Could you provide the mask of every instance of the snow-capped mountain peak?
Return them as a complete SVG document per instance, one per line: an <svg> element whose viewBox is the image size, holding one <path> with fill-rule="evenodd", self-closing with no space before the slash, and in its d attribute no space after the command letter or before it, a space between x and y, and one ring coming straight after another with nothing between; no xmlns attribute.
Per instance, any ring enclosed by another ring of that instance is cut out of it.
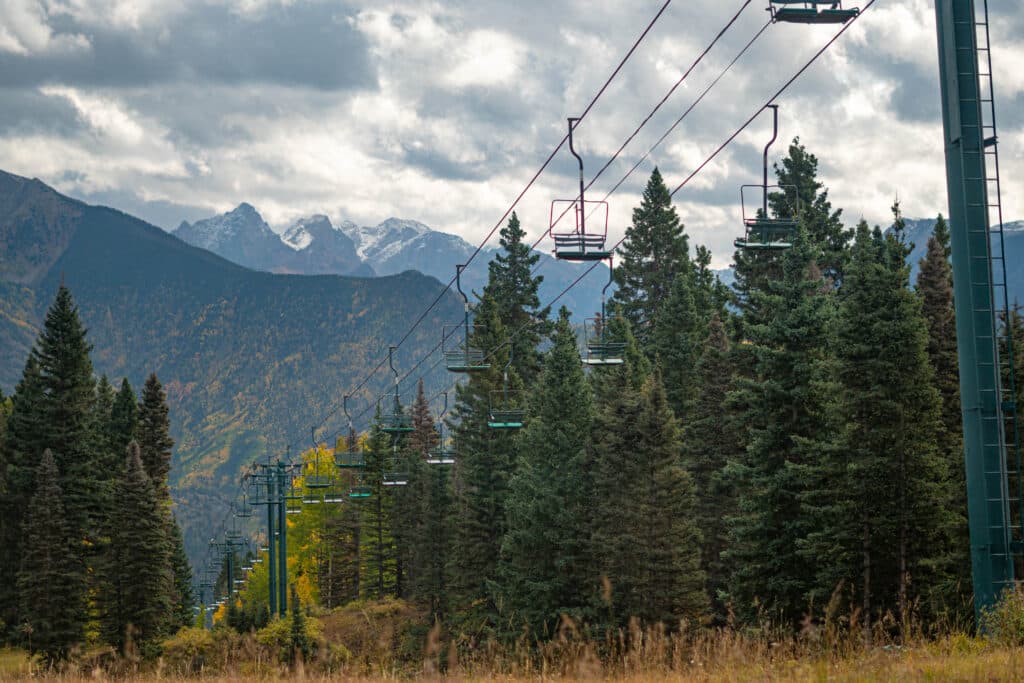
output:
<svg viewBox="0 0 1024 683"><path fill-rule="evenodd" d="M281 238L284 243L296 251L300 251L307 248L318 236L327 234L335 229L327 216L319 214L296 220L284 233Z"/></svg>
<svg viewBox="0 0 1024 683"><path fill-rule="evenodd" d="M353 224L346 222L346 226L352 227L342 229L354 240L360 258L364 260L371 258L375 260L385 260L403 250L410 242L423 235L433 232L429 227L422 223L413 220L390 218L375 226L358 227Z"/></svg>

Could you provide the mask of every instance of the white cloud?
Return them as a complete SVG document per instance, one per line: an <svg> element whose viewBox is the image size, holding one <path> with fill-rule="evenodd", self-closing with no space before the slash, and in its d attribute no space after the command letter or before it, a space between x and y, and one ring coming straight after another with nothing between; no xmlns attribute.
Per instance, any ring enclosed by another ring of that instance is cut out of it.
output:
<svg viewBox="0 0 1024 683"><path fill-rule="evenodd" d="M484 236L565 132L565 117L580 113L648 21L655 7L633 3L435 2L428 0L363 1L347 14L348 24L365 40L377 87L351 90L316 89L310 86L219 82L198 90L183 82L93 86L53 79L40 92L72 106L82 130L0 134L0 167L52 181L68 192L107 188L135 192L138 196L221 210L249 200L277 224L314 211L371 224L391 215L415 218L475 241ZM884 224L897 192L908 216L929 215L945 209L943 162L937 92L920 76L936 73L934 15L929 0L888 0L877 4L783 97L777 158L796 135L821 159L821 173L848 222L861 217ZM750 52L611 200L610 232L616 240L624 232L649 170L657 163L673 188L774 92L830 35L828 28L772 25ZM736 10L714 0L693 0L672 5L578 130L577 142L591 177ZM163 0L65 0L43 4L1 0L0 50L31 55L54 48L65 36L53 33L48 18L60 13L80 36L99 26L159 51L175 41L175 17L209 9L209 3ZM676 198L694 241L713 247L716 267L731 260L731 240L739 231L739 186L760 178L760 151L768 137L768 120L758 119ZM630 168L766 20L754 4L594 186L592 198L599 198ZM1007 190L1024 174L1022 118L1008 107L1024 90L1024 50L994 15L997 92L1007 126L1002 131L1007 218L1024 217L1024 199ZM518 212L531 236L545 230L550 199L573 195L575 163L564 149L525 197ZM310 6L285 0L210 0L219 14L244 22L298 14ZM909 92L935 99L912 118L898 110ZM283 56L304 47L291 42L279 46ZM1003 12L1021 12L1015 3L1002 3ZM244 60L246 55L226 52L224 60Z"/></svg>
<svg viewBox="0 0 1024 683"><path fill-rule="evenodd" d="M67 52L89 48L89 41L81 34L55 34L49 23L49 11L47 5L37 0L0 0L0 50L24 56L55 52Z"/></svg>

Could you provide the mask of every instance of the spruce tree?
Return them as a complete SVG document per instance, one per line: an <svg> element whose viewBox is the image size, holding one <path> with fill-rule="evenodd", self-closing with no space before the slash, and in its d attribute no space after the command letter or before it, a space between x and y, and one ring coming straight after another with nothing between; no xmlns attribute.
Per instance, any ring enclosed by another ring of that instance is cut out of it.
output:
<svg viewBox="0 0 1024 683"><path fill-rule="evenodd" d="M942 400L942 413L939 449L947 461L947 468L954 486L956 498L952 503L963 522L957 530L959 548L956 580L965 592L970 589L970 546L968 530L966 525L967 513L965 468L963 462L962 422L956 326L952 282L952 272L949 260L949 231L945 221L940 214L928 241L926 256L921 260L916 284L928 330L928 353L934 376L934 382Z"/></svg>
<svg viewBox="0 0 1024 683"><path fill-rule="evenodd" d="M128 380L124 378L116 395L110 415L110 431L112 439L112 445L118 454L123 453L128 444L138 436L139 422L139 408L135 394Z"/></svg>
<svg viewBox="0 0 1024 683"><path fill-rule="evenodd" d="M667 299L660 308L652 337L652 347L662 369L665 385L673 411L680 419L684 419L686 410L696 390L694 371L699 355L701 341L704 335L704 325L697 315L694 293L694 272L684 271L676 275Z"/></svg>
<svg viewBox="0 0 1024 683"><path fill-rule="evenodd" d="M637 529L637 553L645 571L640 584L634 587L639 600L637 616L648 623L662 623L672 628L685 618L694 623L702 617L708 606L704 585L705 575L701 568L701 535L694 518L697 507L692 479L680 462L681 444L678 425L669 406L660 375L656 371L643 387L633 443L635 456L640 462L641 476L634 485L644 522Z"/></svg>
<svg viewBox="0 0 1024 683"><path fill-rule="evenodd" d="M939 600L938 588L947 583L953 531L962 520L950 506L953 496L946 457L936 447L941 425L941 404L927 352L928 336L920 299L908 288L909 268L904 261L909 250L900 239L902 223L897 212L896 226L887 236L861 222L842 287L837 327L838 409L843 427L838 448L825 450L826 480L832 484L828 505L813 508L826 524L807 547L807 557L814 557L827 582L843 579L856 582L864 630L868 633L871 622L889 611L908 624L912 602L933 597Z"/></svg>
<svg viewBox="0 0 1024 683"><path fill-rule="evenodd" d="M590 555L594 564L596 582L591 586L596 594L596 624L603 630L623 628L631 616L638 616L639 597L635 592L645 570L640 555L635 552L637 530L647 522L636 497L638 485L643 476L642 465L631 440L635 437L641 405L641 391L651 371L650 364L638 348L626 321L619 316L610 320L617 338L625 338L624 365L605 368L591 373L589 378L594 389L595 407L590 437L593 454L593 506Z"/></svg>
<svg viewBox="0 0 1024 683"><path fill-rule="evenodd" d="M0 536L5 552L0 553L0 620L9 629L14 629L17 621L19 600L16 589L16 579L21 555L22 525L30 499L34 493L38 459L46 448L46 420L44 388L38 362L30 355L12 398L12 411L7 423L5 439L2 444L4 456L3 494L0 498Z"/></svg>
<svg viewBox="0 0 1024 683"><path fill-rule="evenodd" d="M508 347L501 346L507 335L499 317L495 300L485 294L477 307L476 318L485 347L495 349L489 370L471 373L468 381L456 387L456 400L450 423L459 447L459 453L451 475L455 517L458 521L453 530L451 556L448 569L450 597L456 623L465 632L488 636L497 625L497 607L494 602L493 585L497 577L497 563L506 526L505 507L509 481L515 461L514 445L515 435L508 431L487 428L488 415L495 392L502 392L503 367L508 361ZM510 391L515 392L522 390L522 383L513 366L508 372Z"/></svg>
<svg viewBox="0 0 1024 683"><path fill-rule="evenodd" d="M794 138L785 157L780 164L773 165L780 191L769 195L770 208L777 216L798 216L815 250L815 259L825 278L837 284L842 280L843 269L852 232L844 228L841 221L841 210L834 210L828 197L828 190L818 178L818 159L801 144L799 138Z"/></svg>
<svg viewBox="0 0 1024 683"><path fill-rule="evenodd" d="M393 445L391 436L380 429L381 414L378 408L364 451L363 485L367 486L372 494L369 498L361 502L362 516L360 523L362 531L362 546L359 553L362 569L359 585L364 598L380 600L395 593L396 583L397 560L393 526L394 508L394 498L383 484L383 476L393 456Z"/></svg>
<svg viewBox="0 0 1024 683"><path fill-rule="evenodd" d="M172 615L174 584L171 549L167 534L166 512L143 465L138 443L132 442L127 449L127 463L115 489L110 548L105 564L104 579L100 602L102 614L101 625L104 639L124 653L129 643L146 646L165 634Z"/></svg>
<svg viewBox="0 0 1024 683"><path fill-rule="evenodd" d="M153 483L158 499L170 505L170 498L168 480L171 464L171 453L174 443L170 435L169 409L166 402L166 395L156 375L151 373L145 383L138 411L137 439L142 459L147 475Z"/></svg>
<svg viewBox="0 0 1024 683"><path fill-rule="evenodd" d="M73 647L84 639L84 628L86 620L86 582L82 564L73 558L77 551L66 517L58 468L52 453L46 449L37 469L35 492L28 505L23 528L24 541L20 555L20 565L16 585L21 616L18 623L26 640L25 644L31 653L40 655L47 663L54 664L67 658Z"/></svg>
<svg viewBox="0 0 1024 683"><path fill-rule="evenodd" d="M52 450L62 477L61 486L65 496L65 509L71 535L83 544L83 551L93 543L104 520L102 481L110 475L103 469L102 442L95 428L94 414L95 384L86 333L69 290L61 286L47 314L42 332L31 353L38 365L44 390L44 410L43 429L39 435Z"/></svg>
<svg viewBox="0 0 1024 683"><path fill-rule="evenodd" d="M488 266L488 281L483 294L496 302L498 314L503 327L510 333L509 343L512 348L513 363L517 374L528 386L539 373L541 357L538 348L543 337L550 333L549 308L542 308L538 293L543 276L532 276L531 272L540 259L540 253L532 253L529 247L523 240L526 235L514 211L507 224L500 232L500 243L502 250L495 254Z"/></svg>
<svg viewBox="0 0 1024 683"><path fill-rule="evenodd" d="M410 437L410 449L420 464L421 474L412 490L413 508L417 521L412 539L413 597L429 608L431 621L443 618L447 607L447 569L452 510L449 492L449 465L424 465L439 444L439 435L424 392L423 380L418 385L417 398L413 408L415 430Z"/></svg>
<svg viewBox="0 0 1024 683"><path fill-rule="evenodd" d="M171 606L168 617L167 633L173 633L184 627L188 626L193 621L193 608L195 600L192 587L192 572L184 546L181 530L175 518L170 516L167 526L170 548L170 565L173 577L173 590L171 596Z"/></svg>
<svg viewBox="0 0 1024 683"><path fill-rule="evenodd" d="M735 491L730 485L725 471L730 460L738 457L740 450L735 435L734 417L726 401L733 379L733 364L725 326L716 314L711 321L696 370L698 393L690 407L683 437L683 463L693 478L700 504L696 508L694 517L702 536L702 565L707 576L707 587L716 619L724 619L727 607L719 598L727 589L728 566L720 559L727 542L726 518L735 514Z"/></svg>
<svg viewBox="0 0 1024 683"><path fill-rule="evenodd" d="M592 397L581 364L568 310L562 308L553 337L553 346L545 358L544 369L530 393L528 422L517 445L519 454L505 506L508 526L502 545L499 575L502 606L508 625L514 630L527 625L535 638L552 635L563 613L580 623L592 615L593 572L589 562L589 543L587 538L592 503L588 445L592 414Z"/></svg>
<svg viewBox="0 0 1024 683"><path fill-rule="evenodd" d="M791 247L781 257L781 277L766 281L765 288L750 291L750 311L757 311L754 320L744 323L746 342L742 347L751 375L739 378L730 403L745 414L739 438L746 451L728 469L729 483L738 493L737 512L728 519L729 548L721 555L730 568L729 597L739 617L756 621L764 610L769 618L794 625L808 607L805 597L814 585L814 568L798 552L798 544L813 528L814 520L801 514L800 503L810 483L802 468L817 457L819 441L829 434L826 392L821 390L828 374L829 324L834 307L823 278L813 263L813 246L802 228Z"/></svg>
<svg viewBox="0 0 1024 683"><path fill-rule="evenodd" d="M618 306L631 325L641 347L650 354L653 336L659 309L668 299L677 275L690 272L688 240L659 170L655 168L643 193L641 205L633 211L632 224L627 230L624 242L618 250L620 260L614 271L614 279L617 289L612 299L613 307Z"/></svg>

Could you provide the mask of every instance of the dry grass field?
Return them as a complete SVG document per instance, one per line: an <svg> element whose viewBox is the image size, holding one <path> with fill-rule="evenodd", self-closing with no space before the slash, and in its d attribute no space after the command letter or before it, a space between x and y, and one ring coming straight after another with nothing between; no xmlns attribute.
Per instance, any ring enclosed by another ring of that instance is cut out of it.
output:
<svg viewBox="0 0 1024 683"><path fill-rule="evenodd" d="M467 669L457 668L444 676L432 672L429 662L418 673L406 669L369 671L363 667L326 674L299 667L290 669L274 665L254 667L250 661L218 674L201 672L186 677L159 667L113 675L100 670L61 674L44 672L32 667L24 653L8 650L0 652L0 680L52 679L73 682L116 680L147 681L201 680L211 682L253 680L308 680L371 681L394 680L507 681L511 683L547 680L607 680L628 683L653 683L661 681L726 682L791 681L795 682L926 681L1024 681L1024 649L994 645L978 639L959 636L903 648L872 648L840 656L797 656L780 648L721 643L702 654L692 650L688 661L665 662L659 658L628 657L611 667L603 666L583 652L571 662L525 667L506 664L494 668L479 664Z"/></svg>

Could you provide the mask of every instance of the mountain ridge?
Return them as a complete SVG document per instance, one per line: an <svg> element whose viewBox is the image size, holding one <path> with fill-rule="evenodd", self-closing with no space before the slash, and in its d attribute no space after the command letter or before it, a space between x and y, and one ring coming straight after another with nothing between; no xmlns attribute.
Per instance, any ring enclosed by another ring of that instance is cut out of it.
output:
<svg viewBox="0 0 1024 683"><path fill-rule="evenodd" d="M420 221L391 217L374 226L360 226L346 219L336 226L324 214L315 214L295 220L279 234L275 233L257 212L244 211L249 221L247 228L253 235L238 231L233 219L243 206L252 208L244 201L237 209L190 224L184 223L174 233L192 243L209 249L246 267L278 273L334 273L381 277L413 269L447 283L454 277L456 264L466 263L478 248L459 236L433 229ZM562 294L590 265L558 261L546 252L535 251L540 257L538 272L542 277L539 295L543 304L560 295L559 304L564 304L580 318L591 316L600 309L600 290L608 279L605 264L597 266L601 273L592 274L586 283ZM487 263L501 247L485 246L463 273L463 290L481 292L488 278ZM204 236L194 237L198 223L207 226L223 225L226 239L213 241ZM257 241L266 246L262 251L250 249L249 245Z"/></svg>
<svg viewBox="0 0 1024 683"><path fill-rule="evenodd" d="M288 443L307 444L310 425L329 415L320 432L322 439L345 430L345 418L331 411L341 396L375 368L388 344L406 334L409 324L439 296L443 284L416 271L383 277L279 274L250 270L118 210L88 205L8 175L0 176L0 244L4 249L0 267L0 385L9 394L17 382L53 296L62 281L70 287L93 348L94 371L141 386L149 372L156 372L167 390L175 442L171 483L190 555L195 559L205 548L208 521L222 496L236 485L241 471L256 458L283 454ZM448 292L396 353L396 367L407 368L437 345L444 324L461 316L461 300ZM386 370L373 375L349 405L367 406L392 383ZM428 390L449 379L443 367L425 374ZM403 402L411 402L413 387L403 386Z"/></svg>

